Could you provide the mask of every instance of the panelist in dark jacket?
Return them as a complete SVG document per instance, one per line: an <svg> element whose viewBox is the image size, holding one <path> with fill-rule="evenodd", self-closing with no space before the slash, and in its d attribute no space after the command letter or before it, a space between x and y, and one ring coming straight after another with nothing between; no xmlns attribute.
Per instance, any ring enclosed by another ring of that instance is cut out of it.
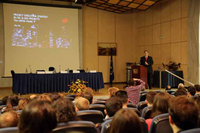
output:
<svg viewBox="0 0 200 133"><path fill-rule="evenodd" d="M147 69L147 78L149 89L151 89L151 80L153 71L152 67L153 63L153 59L150 55L149 57L149 54L147 50L144 51L144 55L145 56L141 57L140 62L140 64L146 67Z"/></svg>

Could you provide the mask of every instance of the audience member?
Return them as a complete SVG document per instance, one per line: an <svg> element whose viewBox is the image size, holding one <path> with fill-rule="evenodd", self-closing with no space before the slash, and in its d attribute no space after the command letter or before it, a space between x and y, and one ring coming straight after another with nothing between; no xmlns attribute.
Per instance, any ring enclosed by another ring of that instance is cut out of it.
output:
<svg viewBox="0 0 200 133"><path fill-rule="evenodd" d="M36 101L36 100L31 102L25 107L20 116L19 125L18 124L19 133L51 133L51 131L55 128L57 124L56 115L55 111L48 102L42 100L40 101Z"/></svg>
<svg viewBox="0 0 200 133"><path fill-rule="evenodd" d="M83 95L83 97L87 99L90 103L91 105L93 102L93 95L92 94L88 92L84 92Z"/></svg>
<svg viewBox="0 0 200 133"><path fill-rule="evenodd" d="M187 96L187 92L185 88L180 87L174 94L176 96L180 96L184 95Z"/></svg>
<svg viewBox="0 0 200 133"><path fill-rule="evenodd" d="M52 93L48 96L50 97L52 102L57 100L61 98L61 96L57 93Z"/></svg>
<svg viewBox="0 0 200 133"><path fill-rule="evenodd" d="M171 86L167 85L165 89L166 90L164 91L171 90Z"/></svg>
<svg viewBox="0 0 200 133"><path fill-rule="evenodd" d="M2 105L6 105L8 97L9 96L4 96L2 99Z"/></svg>
<svg viewBox="0 0 200 133"><path fill-rule="evenodd" d="M116 92L120 90L116 87L111 87L107 89L109 90L108 91L109 97L114 97Z"/></svg>
<svg viewBox="0 0 200 133"><path fill-rule="evenodd" d="M18 106L16 110L23 110L28 103L29 103L29 99L25 98L24 98L20 100L18 104Z"/></svg>
<svg viewBox="0 0 200 133"><path fill-rule="evenodd" d="M193 86L196 88L196 95L200 95L200 85L197 84Z"/></svg>
<svg viewBox="0 0 200 133"><path fill-rule="evenodd" d="M0 126L1 128L10 127L17 127L19 119L19 116L17 112L13 111L9 111L9 112L4 113L0 115Z"/></svg>
<svg viewBox="0 0 200 133"><path fill-rule="evenodd" d="M135 112L134 110L130 109L122 109L118 111L114 116L110 126L110 132L108 133L141 133L142 131L141 124L138 116Z"/></svg>
<svg viewBox="0 0 200 133"><path fill-rule="evenodd" d="M192 129L193 128L197 128L198 122L198 117L199 111L197 107L193 101L185 96L178 96L180 97L175 97L170 100L169 113L169 121L174 133L178 133L179 131Z"/></svg>
<svg viewBox="0 0 200 133"><path fill-rule="evenodd" d="M30 95L29 99L32 100L34 100L38 98L37 95L33 94L31 95Z"/></svg>
<svg viewBox="0 0 200 133"><path fill-rule="evenodd" d="M196 93L196 88L192 86L191 85L188 89L188 94L187 92L188 97L191 97L195 95Z"/></svg>
<svg viewBox="0 0 200 133"><path fill-rule="evenodd" d="M19 100L18 96L14 95L12 95L8 97L10 100L12 106L17 106L19 101Z"/></svg>
<svg viewBox="0 0 200 133"><path fill-rule="evenodd" d="M54 105L52 105L56 112L57 120L57 122L61 123L62 122L66 123L70 121L74 121L77 120L76 112L75 109L74 104L70 101L72 100L70 100L66 98L67 99L59 99L52 104Z"/></svg>
<svg viewBox="0 0 200 133"><path fill-rule="evenodd" d="M127 94L128 92L128 97L132 104L135 105L139 102L140 97L140 93L141 89L145 86L145 82L139 79L133 79L129 80L129 87L126 88ZM139 85L136 85L136 82L139 82Z"/></svg>
<svg viewBox="0 0 200 133"><path fill-rule="evenodd" d="M93 89L89 87L88 87L86 88L85 88L83 93L89 93L93 95Z"/></svg>
<svg viewBox="0 0 200 133"><path fill-rule="evenodd" d="M43 94L39 96L38 96L37 100L40 101L47 101L51 103L52 103L52 101L50 97L51 96L45 95L47 94Z"/></svg>
<svg viewBox="0 0 200 133"><path fill-rule="evenodd" d="M106 115L105 121L106 120L112 118L118 110L122 109L123 105L120 99L116 97L112 97L109 99L108 100L105 105L105 110L104 111Z"/></svg>
<svg viewBox="0 0 200 133"><path fill-rule="evenodd" d="M178 89L183 88L185 87L183 83L179 83L178 88Z"/></svg>
<svg viewBox="0 0 200 133"><path fill-rule="evenodd" d="M116 97L120 99L123 105L123 108L127 108L127 105L129 101L128 96L126 91L120 90L116 92Z"/></svg>
<svg viewBox="0 0 200 133"><path fill-rule="evenodd" d="M160 92L159 94L158 92L155 96L153 103L152 113L151 118L146 120L146 122L148 126L148 130L150 130L150 126L152 121L154 117L161 114L168 113L169 104L168 100L169 101L171 97L168 93L164 92Z"/></svg>
<svg viewBox="0 0 200 133"><path fill-rule="evenodd" d="M7 99L6 107L4 107L1 109L1 113L8 112L8 111L12 111L13 110L13 106L12 106L10 97L10 95Z"/></svg>
<svg viewBox="0 0 200 133"><path fill-rule="evenodd" d="M89 109L90 105L89 101L85 98L81 97L77 97L75 100L74 104L75 106L76 111L87 110Z"/></svg>
<svg viewBox="0 0 200 133"><path fill-rule="evenodd" d="M147 106L152 106L153 104L154 98L157 93L158 92L153 91L149 91L146 96L146 100L145 101L147 104Z"/></svg>

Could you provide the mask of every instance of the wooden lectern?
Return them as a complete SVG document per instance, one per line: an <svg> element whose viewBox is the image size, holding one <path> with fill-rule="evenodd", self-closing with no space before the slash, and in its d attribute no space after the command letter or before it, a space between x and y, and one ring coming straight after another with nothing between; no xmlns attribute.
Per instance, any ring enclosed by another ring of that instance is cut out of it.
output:
<svg viewBox="0 0 200 133"><path fill-rule="evenodd" d="M147 88L148 88L147 77L147 68L145 66L139 65L133 65L132 68L132 78L137 78L142 80L146 83L145 86Z"/></svg>

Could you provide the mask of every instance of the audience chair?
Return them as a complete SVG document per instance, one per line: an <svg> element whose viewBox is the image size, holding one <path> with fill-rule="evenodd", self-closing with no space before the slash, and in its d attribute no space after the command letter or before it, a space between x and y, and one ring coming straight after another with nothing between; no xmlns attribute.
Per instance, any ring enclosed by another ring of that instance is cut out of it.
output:
<svg viewBox="0 0 200 133"><path fill-rule="evenodd" d="M70 94L65 97L73 97L75 100L76 95L74 94Z"/></svg>
<svg viewBox="0 0 200 133"><path fill-rule="evenodd" d="M104 108L105 110L105 105L101 104L91 104L89 110L97 110L102 112L105 118Z"/></svg>
<svg viewBox="0 0 200 133"><path fill-rule="evenodd" d="M82 111L78 111L77 113L77 117L84 121L90 121L96 124L97 123L102 123L104 118L104 116L102 112L97 110L84 110Z"/></svg>
<svg viewBox="0 0 200 133"><path fill-rule="evenodd" d="M133 109L138 116L139 118L141 115L137 108L127 108L129 109Z"/></svg>
<svg viewBox="0 0 200 133"><path fill-rule="evenodd" d="M179 133L200 133L200 128L197 128L193 129L182 131Z"/></svg>
<svg viewBox="0 0 200 133"><path fill-rule="evenodd" d="M132 108L136 108L136 105L131 104L133 103L129 103L128 102L127 107Z"/></svg>
<svg viewBox="0 0 200 133"><path fill-rule="evenodd" d="M143 101L147 100L146 99L146 94L148 93L144 93L140 94L140 102Z"/></svg>
<svg viewBox="0 0 200 133"><path fill-rule="evenodd" d="M74 101L74 97L70 97L67 96L63 98L68 98L69 100Z"/></svg>
<svg viewBox="0 0 200 133"><path fill-rule="evenodd" d="M57 129L56 127L53 131L53 133L73 133L71 132L78 133L97 133L96 127L95 127L94 123L87 121L73 121L66 123L62 123L58 124Z"/></svg>
<svg viewBox="0 0 200 133"><path fill-rule="evenodd" d="M149 92L146 91L141 91L140 94L147 93Z"/></svg>
<svg viewBox="0 0 200 133"><path fill-rule="evenodd" d="M144 118L140 117L139 116L142 128L142 133L148 133L148 126Z"/></svg>
<svg viewBox="0 0 200 133"><path fill-rule="evenodd" d="M174 90L166 90L167 93L171 94L175 92Z"/></svg>
<svg viewBox="0 0 200 133"><path fill-rule="evenodd" d="M169 123L169 114L167 113L159 115L155 117L154 117L151 124L150 131L149 133L173 133L173 131Z"/></svg>
<svg viewBox="0 0 200 133"><path fill-rule="evenodd" d="M107 101L109 99L97 99L97 101Z"/></svg>
<svg viewBox="0 0 200 133"><path fill-rule="evenodd" d="M145 107L142 111L141 118L142 116L145 120L151 118L152 106L149 106Z"/></svg>
<svg viewBox="0 0 200 133"><path fill-rule="evenodd" d="M18 133L18 127L8 127L6 128L0 128L0 133Z"/></svg>
<svg viewBox="0 0 200 133"><path fill-rule="evenodd" d="M106 103L106 101L102 101L98 100L93 103L94 104L100 104L105 105Z"/></svg>
<svg viewBox="0 0 200 133"><path fill-rule="evenodd" d="M136 105L136 106L139 112L142 113L142 111L146 106L147 108L147 103L144 101L140 102Z"/></svg>

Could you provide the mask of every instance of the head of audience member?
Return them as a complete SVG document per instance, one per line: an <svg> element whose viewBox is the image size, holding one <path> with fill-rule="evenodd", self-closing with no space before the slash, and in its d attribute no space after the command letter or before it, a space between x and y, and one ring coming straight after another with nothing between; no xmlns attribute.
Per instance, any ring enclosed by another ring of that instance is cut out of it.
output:
<svg viewBox="0 0 200 133"><path fill-rule="evenodd" d="M1 113L8 112L8 111L12 111L13 110L13 106L12 106L10 97L10 95L7 99L6 107L5 107L1 109Z"/></svg>
<svg viewBox="0 0 200 133"><path fill-rule="evenodd" d="M93 94L93 89L89 87L88 87L84 89L84 93L88 93Z"/></svg>
<svg viewBox="0 0 200 133"><path fill-rule="evenodd" d="M146 100L145 101L147 104L147 106L152 106L153 104L154 98L157 93L158 92L153 91L149 91L146 96Z"/></svg>
<svg viewBox="0 0 200 133"><path fill-rule="evenodd" d="M28 98L24 98L20 100L18 104L18 106L16 110L23 110L28 103L29 103L29 99Z"/></svg>
<svg viewBox="0 0 200 133"><path fill-rule="evenodd" d="M108 118L109 117L113 117L118 110L122 109L123 105L120 99L116 97L112 97L109 99L108 100L105 105L105 110L104 111Z"/></svg>
<svg viewBox="0 0 200 133"><path fill-rule="evenodd" d="M6 105L8 97L9 96L4 96L2 99L2 105Z"/></svg>
<svg viewBox="0 0 200 133"><path fill-rule="evenodd" d="M12 95L8 97L8 100L9 98L12 106L17 106L19 101L19 100L18 96L14 95Z"/></svg>
<svg viewBox="0 0 200 133"><path fill-rule="evenodd" d="M19 133L51 133L52 130L56 127L57 123L55 110L52 107L49 102L43 101L39 101L35 100L31 102L25 107L20 116L19 124L18 125Z"/></svg>
<svg viewBox="0 0 200 133"><path fill-rule="evenodd" d="M52 101L55 101L61 98L61 96L57 93L52 93L49 95Z"/></svg>
<svg viewBox="0 0 200 133"><path fill-rule="evenodd" d="M107 89L109 90L108 91L109 97L114 97L117 91L119 91L119 88L115 87L111 87Z"/></svg>
<svg viewBox="0 0 200 133"><path fill-rule="evenodd" d="M152 112L152 117L154 117L161 114L168 113L169 103L169 101L171 97L168 93L164 92L159 92L161 93L157 93L154 98Z"/></svg>
<svg viewBox="0 0 200 133"><path fill-rule="evenodd" d="M197 84L193 86L196 88L196 94L200 94L200 85Z"/></svg>
<svg viewBox="0 0 200 133"><path fill-rule="evenodd" d="M174 132L175 133L176 133L183 130L187 130L195 128L197 128L198 124L198 117L199 113L198 108L195 104L194 101L189 98L185 96L178 96L180 97L175 97L170 100L169 113L169 121L172 128Z"/></svg>
<svg viewBox="0 0 200 133"><path fill-rule="evenodd" d="M30 95L29 99L32 100L34 100L38 98L37 95L33 94L31 95Z"/></svg>
<svg viewBox="0 0 200 133"><path fill-rule="evenodd" d="M142 131L141 124L138 116L135 112L134 110L130 109L122 109L118 111L114 116L111 123L110 128L110 133L141 133Z"/></svg>
<svg viewBox="0 0 200 133"><path fill-rule="evenodd" d="M66 99L59 99L52 104L54 105L52 105L56 112L57 120L57 122L62 123L62 122L66 123L70 121L74 121L78 119L77 118L75 108L73 103L69 99L65 98Z"/></svg>
<svg viewBox="0 0 200 133"><path fill-rule="evenodd" d="M130 79L128 85L129 86L136 86L136 81L134 79Z"/></svg>
<svg viewBox="0 0 200 133"><path fill-rule="evenodd" d="M49 95L43 94L39 96L38 96L37 100L40 101L47 101L51 103L52 103L52 101Z"/></svg>
<svg viewBox="0 0 200 133"><path fill-rule="evenodd" d="M77 97L74 102L75 107L76 111L87 110L89 109L90 105L89 101L85 98L81 97Z"/></svg>
<svg viewBox="0 0 200 133"><path fill-rule="evenodd" d="M180 88L184 88L185 87L183 83L179 83L178 88L179 89Z"/></svg>
<svg viewBox="0 0 200 133"><path fill-rule="evenodd" d="M17 127L19 119L19 116L17 112L13 111L9 111L9 112L4 113L0 115L0 128L13 127Z"/></svg>
<svg viewBox="0 0 200 133"><path fill-rule="evenodd" d="M189 98L190 97L191 97L195 95L196 93L196 88L192 86L191 85L188 89L188 94L187 92Z"/></svg>
<svg viewBox="0 0 200 133"><path fill-rule="evenodd" d="M165 89L166 90L164 91L171 90L171 86L167 85Z"/></svg>
<svg viewBox="0 0 200 133"><path fill-rule="evenodd" d="M64 98L66 96L64 94L59 92L58 95L60 95L61 98Z"/></svg>
<svg viewBox="0 0 200 133"><path fill-rule="evenodd" d="M84 94L83 92L83 97L87 99L91 105L93 102L93 95L91 93L85 92Z"/></svg>
<svg viewBox="0 0 200 133"><path fill-rule="evenodd" d="M187 92L185 88L181 87L173 94L176 96L180 96L184 95L187 96Z"/></svg>
<svg viewBox="0 0 200 133"><path fill-rule="evenodd" d="M116 92L116 97L120 99L123 105L123 108L127 108L127 105L129 101L128 96L126 91L120 90Z"/></svg>

